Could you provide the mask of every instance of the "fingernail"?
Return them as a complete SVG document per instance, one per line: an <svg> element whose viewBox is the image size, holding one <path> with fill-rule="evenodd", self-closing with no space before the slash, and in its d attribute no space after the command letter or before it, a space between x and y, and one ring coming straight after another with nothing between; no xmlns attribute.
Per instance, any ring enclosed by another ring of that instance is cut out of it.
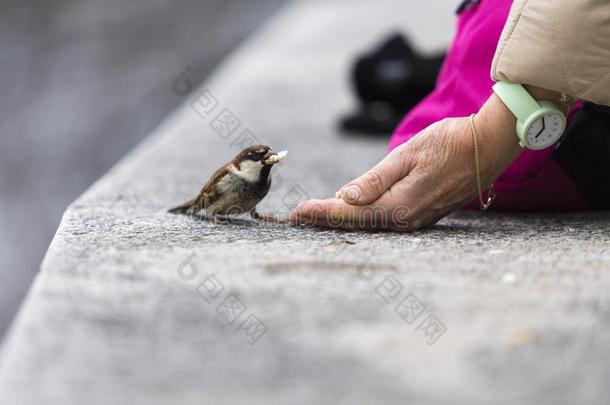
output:
<svg viewBox="0 0 610 405"><path fill-rule="evenodd" d="M347 186L341 190L341 194L344 200L348 202L353 202L358 200L360 195L359 189L355 186Z"/></svg>

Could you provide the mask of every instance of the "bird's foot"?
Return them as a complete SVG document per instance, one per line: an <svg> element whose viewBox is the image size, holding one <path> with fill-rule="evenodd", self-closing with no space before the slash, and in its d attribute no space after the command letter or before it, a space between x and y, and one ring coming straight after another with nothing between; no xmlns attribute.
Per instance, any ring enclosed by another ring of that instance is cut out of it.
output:
<svg viewBox="0 0 610 405"><path fill-rule="evenodd" d="M256 220L262 222L266 223L285 224L289 222L288 219L284 218L279 218L275 216L271 215L262 215L257 212L253 210L253 211L250 212L251 217Z"/></svg>
<svg viewBox="0 0 610 405"><path fill-rule="evenodd" d="M208 219L216 225L225 225L229 224L229 220L226 218L222 218L218 216L213 216L209 218Z"/></svg>

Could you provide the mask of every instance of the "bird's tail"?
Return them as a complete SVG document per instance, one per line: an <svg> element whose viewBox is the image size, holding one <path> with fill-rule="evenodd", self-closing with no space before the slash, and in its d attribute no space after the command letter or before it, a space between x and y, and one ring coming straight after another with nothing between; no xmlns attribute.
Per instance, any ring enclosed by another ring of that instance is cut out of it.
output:
<svg viewBox="0 0 610 405"><path fill-rule="evenodd" d="M195 207L196 209L196 201L194 200L190 200L185 203L175 207L168 210L169 213L178 214L187 214L192 212Z"/></svg>

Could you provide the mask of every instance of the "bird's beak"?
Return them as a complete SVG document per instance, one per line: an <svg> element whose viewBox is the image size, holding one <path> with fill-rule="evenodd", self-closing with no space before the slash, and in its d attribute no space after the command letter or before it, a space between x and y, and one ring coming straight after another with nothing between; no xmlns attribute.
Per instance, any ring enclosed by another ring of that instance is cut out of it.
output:
<svg viewBox="0 0 610 405"><path fill-rule="evenodd" d="M272 165L279 162L285 158L288 152L284 151L278 153L272 152L274 151L269 151L263 158L262 160L265 165Z"/></svg>
<svg viewBox="0 0 610 405"><path fill-rule="evenodd" d="M270 162L272 165L272 161L275 159L271 159L273 155L274 156L278 156L276 155L278 154L270 150L264 156L262 160L265 164L269 164Z"/></svg>

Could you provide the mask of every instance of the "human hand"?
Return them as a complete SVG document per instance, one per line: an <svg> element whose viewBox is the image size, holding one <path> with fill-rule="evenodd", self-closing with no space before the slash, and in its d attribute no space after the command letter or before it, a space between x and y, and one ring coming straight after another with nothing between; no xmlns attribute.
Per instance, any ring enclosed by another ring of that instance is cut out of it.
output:
<svg viewBox="0 0 610 405"><path fill-rule="evenodd" d="M393 150L379 164L341 188L340 193L341 198L305 201L291 213L291 223L337 228L408 231L432 224L466 204L477 196L473 143L467 118L447 118L426 128L406 143ZM479 133L480 167L483 186L487 188L521 152L515 132L515 118L496 95L492 95L474 119Z"/></svg>

